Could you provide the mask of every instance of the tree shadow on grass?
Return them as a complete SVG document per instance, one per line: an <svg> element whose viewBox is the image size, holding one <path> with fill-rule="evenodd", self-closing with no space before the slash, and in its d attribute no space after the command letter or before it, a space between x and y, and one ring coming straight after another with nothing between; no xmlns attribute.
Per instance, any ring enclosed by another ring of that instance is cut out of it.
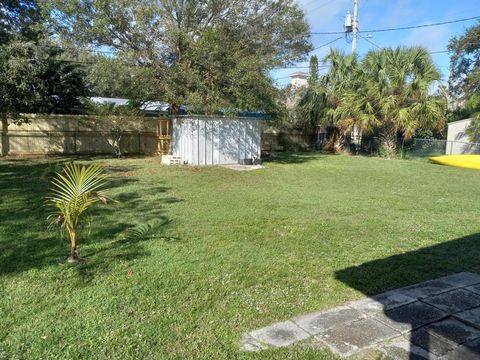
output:
<svg viewBox="0 0 480 360"><path fill-rule="evenodd" d="M415 329L418 325L419 320L407 311L402 313L400 308L390 308L392 299L384 296L371 296L390 290L462 272L469 272L480 273L480 233L471 235L436 245L372 261L356 266L343 269L336 272L336 278L351 287L381 303L384 316L398 324L404 323L407 327ZM432 338L430 331L421 329L410 337L410 351L407 355L411 360L420 358L412 349L412 343L420 344L425 351L432 351L432 341L439 343L436 337ZM419 299L414 294L419 291L419 287L407 287L389 294L402 294L415 299ZM431 291L429 287L439 287L438 291L442 291L442 280L438 279L426 284L420 284L420 288ZM472 354L477 358L480 358L480 343L476 344L474 349L468 342L464 349ZM458 341L459 333L442 333L441 336L449 341ZM426 308L435 311L423 303L421 299L417 301L419 308ZM422 317L421 312L417 316Z"/></svg>
<svg viewBox="0 0 480 360"><path fill-rule="evenodd" d="M60 253L63 244L46 233L45 198L48 192L49 186L48 180L50 169L50 163L23 161L8 162L0 164L0 220L0 274L5 274L25 271L33 268L37 268L50 263L55 263Z"/></svg>
<svg viewBox="0 0 480 360"><path fill-rule="evenodd" d="M32 269L36 269L64 262L68 252L68 242L65 236L60 239L58 232L47 230L45 199L50 189L49 182L52 167L72 161L70 159L59 159L46 162L36 161L5 162L0 164L0 238L0 275L20 273ZM122 235L144 223L152 234L154 229L166 228L168 224L165 206L182 200L167 196L170 189L162 185L138 188L139 179L134 176L116 176L132 169L130 166L112 172L107 166L107 171L113 174L106 193L132 185L135 190L118 193L114 198L118 198L118 202L104 206L95 206L90 213L90 217L94 220L89 230L80 235L80 254L89 258L87 264L79 266L92 269L103 261L134 258L148 255L141 244L139 233L136 240ZM101 247L108 256L95 258L95 250L90 252L89 248L95 249Z"/></svg>
<svg viewBox="0 0 480 360"><path fill-rule="evenodd" d="M266 156L262 156L262 163L288 164L300 164L312 161L318 160L318 159L327 157L328 155L324 153L315 152L307 153L292 153L286 152L284 153L279 153L271 154Z"/></svg>
<svg viewBox="0 0 480 360"><path fill-rule="evenodd" d="M118 239L104 243L94 249L85 251L86 260L75 265L75 269L79 277L76 285L81 286L87 286L97 275L109 272L111 265L119 262L130 263L144 257L152 255L144 246L144 242L171 242L180 241L180 238L165 234L172 221L167 216L161 216L154 220L127 227Z"/></svg>

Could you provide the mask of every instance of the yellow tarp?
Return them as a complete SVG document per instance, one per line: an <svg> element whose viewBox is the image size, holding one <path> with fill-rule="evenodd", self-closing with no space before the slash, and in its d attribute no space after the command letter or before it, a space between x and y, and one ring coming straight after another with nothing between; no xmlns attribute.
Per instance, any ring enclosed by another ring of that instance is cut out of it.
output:
<svg viewBox="0 0 480 360"><path fill-rule="evenodd" d="M431 157L430 160L431 161L438 164L456 167L474 169L480 169L480 155L448 155L444 156Z"/></svg>

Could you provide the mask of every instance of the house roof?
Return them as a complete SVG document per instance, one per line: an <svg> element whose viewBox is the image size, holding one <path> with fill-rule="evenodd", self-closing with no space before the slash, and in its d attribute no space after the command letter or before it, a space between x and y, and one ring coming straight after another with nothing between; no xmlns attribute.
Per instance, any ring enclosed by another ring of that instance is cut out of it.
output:
<svg viewBox="0 0 480 360"><path fill-rule="evenodd" d="M95 103L98 104L113 104L119 106L128 105L129 100L127 99L118 98L98 97L91 97L90 100Z"/></svg>
<svg viewBox="0 0 480 360"><path fill-rule="evenodd" d="M150 101L143 103L139 109L147 113L166 113L169 111L170 105L169 103L156 101ZM268 114L262 111L240 111L233 109L224 109L220 112L224 114L233 110L233 111L237 113L237 117L249 118L264 119L268 119ZM121 106L128 105L129 99L118 98L98 97L90 97L91 101L97 104L113 104L116 106ZM182 105L181 104L180 109L185 115L188 110L188 106Z"/></svg>
<svg viewBox="0 0 480 360"><path fill-rule="evenodd" d="M463 119L451 122L450 122L446 125L450 126L451 124L455 124L465 122L469 122L473 119L470 118L466 118L468 119Z"/></svg>
<svg viewBox="0 0 480 360"><path fill-rule="evenodd" d="M309 76L309 74L304 72L295 72L290 75L291 78L298 78L307 79Z"/></svg>

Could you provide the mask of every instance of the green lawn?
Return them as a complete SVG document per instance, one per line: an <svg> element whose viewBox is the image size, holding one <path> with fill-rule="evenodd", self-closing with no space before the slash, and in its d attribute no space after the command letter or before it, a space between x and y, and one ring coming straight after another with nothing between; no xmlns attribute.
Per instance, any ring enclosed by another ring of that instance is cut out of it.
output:
<svg viewBox="0 0 480 360"><path fill-rule="evenodd" d="M48 177L53 163L67 160L0 161L0 358L10 358L223 359L245 358L276 359L331 359L331 354L301 346L252 354L237 352L241 333L299 314L326 308L370 294L460 271L480 271L480 172L439 166L423 161L382 160L376 158L318 155L291 155L277 158L258 171L239 172L217 167L201 168L160 166L158 158L110 160L101 159L113 176L109 194L120 203L95 209L91 226L83 235L79 253L89 260L77 266L65 264L69 244L60 234L46 229L44 199L48 189Z"/></svg>

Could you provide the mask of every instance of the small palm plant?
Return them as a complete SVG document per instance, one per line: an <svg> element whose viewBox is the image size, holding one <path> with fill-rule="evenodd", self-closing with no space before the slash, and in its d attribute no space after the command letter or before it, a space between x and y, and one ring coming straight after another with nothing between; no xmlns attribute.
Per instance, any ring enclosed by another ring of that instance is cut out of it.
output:
<svg viewBox="0 0 480 360"><path fill-rule="evenodd" d="M63 167L63 171L57 172L51 181L52 187L52 193L47 199L47 203L53 207L54 209L47 219L51 226L59 226L67 230L70 241L70 255L67 260L70 262L76 262L80 260L77 249L79 227L82 223L88 209L93 205L98 202L106 203L108 199L104 194L101 189L105 186L107 177L102 166L94 163L88 166L81 166L77 164L71 163Z"/></svg>

